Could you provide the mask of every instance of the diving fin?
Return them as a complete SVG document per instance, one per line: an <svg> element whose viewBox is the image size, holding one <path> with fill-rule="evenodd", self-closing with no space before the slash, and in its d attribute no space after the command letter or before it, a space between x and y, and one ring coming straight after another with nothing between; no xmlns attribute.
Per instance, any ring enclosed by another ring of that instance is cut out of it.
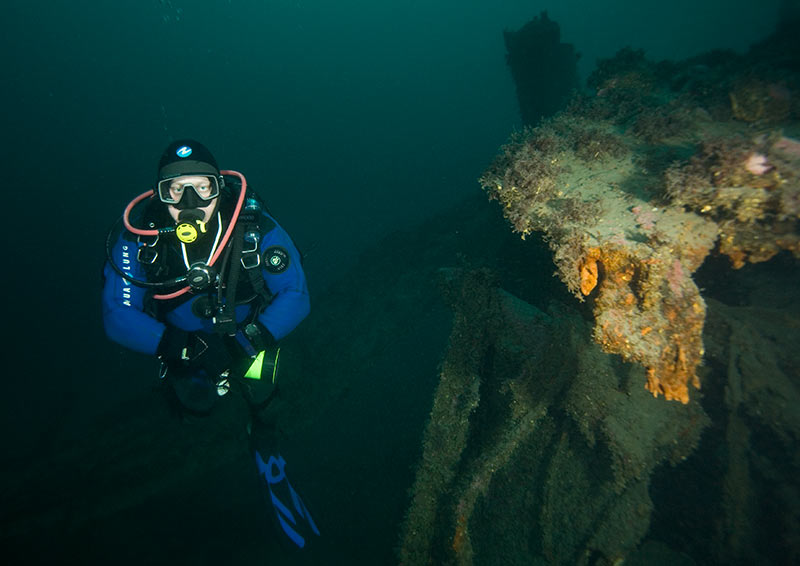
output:
<svg viewBox="0 0 800 566"><path fill-rule="evenodd" d="M255 457L259 475L266 480L270 501L282 530L298 548L304 548L310 535L320 536L320 533L308 510L299 495L289 482L285 472L286 461L280 454L270 455L266 462L256 449Z"/></svg>

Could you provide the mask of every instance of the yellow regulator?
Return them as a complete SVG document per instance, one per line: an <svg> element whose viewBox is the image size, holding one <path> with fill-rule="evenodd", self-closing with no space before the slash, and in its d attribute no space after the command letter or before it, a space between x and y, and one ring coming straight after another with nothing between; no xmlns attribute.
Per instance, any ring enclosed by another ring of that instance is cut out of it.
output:
<svg viewBox="0 0 800 566"><path fill-rule="evenodd" d="M198 235L197 229L193 225L189 223L182 223L177 226L176 230L176 234L179 240L184 243L192 243L197 239Z"/></svg>

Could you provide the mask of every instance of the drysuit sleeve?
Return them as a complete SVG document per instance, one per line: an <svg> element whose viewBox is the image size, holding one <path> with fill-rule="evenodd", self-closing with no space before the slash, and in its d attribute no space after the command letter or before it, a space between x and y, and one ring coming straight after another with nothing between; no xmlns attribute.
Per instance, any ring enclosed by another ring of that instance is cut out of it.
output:
<svg viewBox="0 0 800 566"><path fill-rule="evenodd" d="M106 333L110 339L129 349L146 354L155 355L166 326L144 312L144 300L146 292L144 288L133 285L106 264L104 268L103 311L103 320ZM137 259L137 245L132 241L120 238L112 251L112 259L119 268L135 279L145 279L144 273Z"/></svg>
<svg viewBox="0 0 800 566"><path fill-rule="evenodd" d="M261 269L268 289L273 295L273 299L264 311L259 315L258 320L277 341L292 331L310 312L310 302L306 279L301 262L301 256L288 234L276 223L274 228L262 237L260 249L262 258Z"/></svg>

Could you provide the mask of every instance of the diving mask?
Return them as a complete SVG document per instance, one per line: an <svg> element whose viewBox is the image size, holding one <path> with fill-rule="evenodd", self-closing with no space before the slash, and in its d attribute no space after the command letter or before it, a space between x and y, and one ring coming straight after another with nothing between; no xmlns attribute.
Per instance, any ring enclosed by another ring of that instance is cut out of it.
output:
<svg viewBox="0 0 800 566"><path fill-rule="evenodd" d="M205 206L207 202L219 196L220 192L220 182L216 176L195 175L197 176L185 176L163 179L158 182L157 193L162 202L174 205L178 208L192 208Z"/></svg>

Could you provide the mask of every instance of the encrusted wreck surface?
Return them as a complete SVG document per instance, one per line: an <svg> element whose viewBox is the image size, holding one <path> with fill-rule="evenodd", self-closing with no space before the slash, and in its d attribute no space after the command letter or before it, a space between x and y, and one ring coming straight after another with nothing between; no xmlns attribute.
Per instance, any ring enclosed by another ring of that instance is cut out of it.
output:
<svg viewBox="0 0 800 566"><path fill-rule="evenodd" d="M632 552L648 530L653 506L648 489L653 470L663 462L681 462L693 451L709 419L696 400L684 406L659 402L635 385L643 372L639 365L617 365L592 342L586 325L577 313L555 305L546 313L496 287L487 272L443 272L445 295L454 309L454 324L441 372L406 521L401 533L399 560L402 565L453 564L567 564L614 563Z"/></svg>
<svg viewBox="0 0 800 566"><path fill-rule="evenodd" d="M576 297L592 301L595 314L594 338L607 351L643 365L647 371L646 387L652 394L687 403L690 383L699 388L697 369L703 358L702 332L707 307L691 275L714 250L730 257L733 268L770 259L783 248L800 257L797 226L800 215L800 143L786 132L797 127L799 84L775 77L775 71L758 65L758 53L772 49L768 41L746 57L723 54L680 64L650 63L641 52L623 50L614 59L603 62L589 80L595 94L576 97L569 109L538 125L515 134L480 180L490 197L499 201L506 217L523 238L534 232L541 232L552 248L558 275Z"/></svg>
<svg viewBox="0 0 800 566"><path fill-rule="evenodd" d="M640 385L646 370L603 352L577 308L554 302L542 310L503 290L489 270L441 270L444 295L454 311L452 331L442 364L398 549L399 563L405 566L495 564L629 564L634 565L716 563L791 564L800 559L800 462L795 445L800 435L800 371L798 290L788 283L797 277L799 263L784 254L774 265L737 271L728 292L723 281L714 286L715 297L737 298L741 306L731 306L709 297L704 339L708 346L707 362L701 369L707 387L684 405L656 400ZM700 273L705 286L717 273L706 265Z"/></svg>

